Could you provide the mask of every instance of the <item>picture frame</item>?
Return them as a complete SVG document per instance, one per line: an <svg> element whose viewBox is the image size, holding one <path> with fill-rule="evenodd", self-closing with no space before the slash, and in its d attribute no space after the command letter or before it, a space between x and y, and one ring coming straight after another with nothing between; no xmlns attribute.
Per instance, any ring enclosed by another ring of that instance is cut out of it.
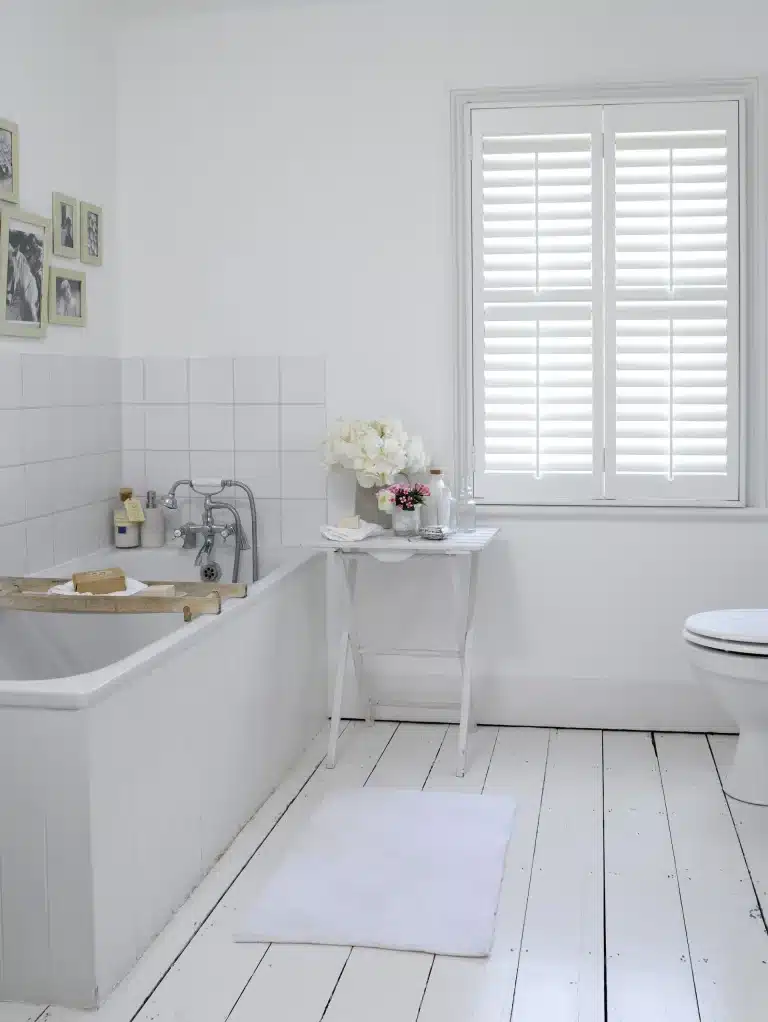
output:
<svg viewBox="0 0 768 1022"><path fill-rule="evenodd" d="M14 206L0 203L0 334L11 336L36 339L45 337L48 320L48 282L51 248L51 220L25 212Z"/></svg>
<svg viewBox="0 0 768 1022"><path fill-rule="evenodd" d="M19 183L20 179L19 170L19 126L14 122L0 118L0 202L19 203Z"/></svg>
<svg viewBox="0 0 768 1022"><path fill-rule="evenodd" d="M76 259L80 257L80 223L79 204L77 199L54 191L52 198L52 247L54 256Z"/></svg>
<svg viewBox="0 0 768 1022"><path fill-rule="evenodd" d="M51 266L49 274L49 310L48 317L51 324L75 327L85 327L87 323L87 291L86 274L81 271L73 270L67 267Z"/></svg>
<svg viewBox="0 0 768 1022"><path fill-rule="evenodd" d="M103 207L80 201L80 257L82 262L89 265L103 265Z"/></svg>

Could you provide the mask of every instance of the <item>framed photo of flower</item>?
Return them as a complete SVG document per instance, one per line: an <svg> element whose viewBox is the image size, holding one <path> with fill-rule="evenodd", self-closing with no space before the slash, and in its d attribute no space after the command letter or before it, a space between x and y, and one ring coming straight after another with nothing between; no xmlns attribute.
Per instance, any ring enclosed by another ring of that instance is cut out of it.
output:
<svg viewBox="0 0 768 1022"><path fill-rule="evenodd" d="M51 221L0 203L0 334L30 338L41 338L45 336L48 319L48 281L51 241Z"/></svg>
<svg viewBox="0 0 768 1022"><path fill-rule="evenodd" d="M11 121L0 119L0 202L19 203L19 130L18 125Z"/></svg>
<svg viewBox="0 0 768 1022"><path fill-rule="evenodd" d="M49 297L49 323L67 326L84 327L87 322L87 305L86 276L84 272L54 266L50 268Z"/></svg>
<svg viewBox="0 0 768 1022"><path fill-rule="evenodd" d="M102 265L103 259L103 208L81 201L80 206L80 246L81 262L92 265Z"/></svg>
<svg viewBox="0 0 768 1022"><path fill-rule="evenodd" d="M80 253L80 229L78 203L77 199L58 193L53 193L53 214L52 218L53 232L53 255L76 259Z"/></svg>

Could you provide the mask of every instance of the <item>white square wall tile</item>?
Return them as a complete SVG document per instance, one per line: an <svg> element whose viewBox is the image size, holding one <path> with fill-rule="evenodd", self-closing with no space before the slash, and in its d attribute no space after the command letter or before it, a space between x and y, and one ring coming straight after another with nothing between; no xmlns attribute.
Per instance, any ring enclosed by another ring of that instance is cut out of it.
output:
<svg viewBox="0 0 768 1022"><path fill-rule="evenodd" d="M22 359L22 399L24 407L49 407L52 403L51 357L42 354L30 355L23 354Z"/></svg>
<svg viewBox="0 0 768 1022"><path fill-rule="evenodd" d="M22 436L21 427L22 411L18 409L0 409L0 467L22 464Z"/></svg>
<svg viewBox="0 0 768 1022"><path fill-rule="evenodd" d="M56 406L68 406L74 404L73 392L74 388L75 366L80 360L79 358L63 354L48 355L50 371L51 383L51 405Z"/></svg>
<svg viewBox="0 0 768 1022"><path fill-rule="evenodd" d="M190 447L194 450L234 450L234 413L232 405L217 405L195 404L190 406Z"/></svg>
<svg viewBox="0 0 768 1022"><path fill-rule="evenodd" d="M278 498L281 492L280 477L280 457L278 452L244 452L238 451L235 458L235 472L237 479L249 486L253 490L255 498Z"/></svg>
<svg viewBox="0 0 768 1022"><path fill-rule="evenodd" d="M22 363L20 354L11 352L0 354L0 408L16 408L22 406Z"/></svg>
<svg viewBox="0 0 768 1022"><path fill-rule="evenodd" d="M145 411L146 450L163 451L169 451L189 449L189 409L187 405L174 406L170 405L146 406Z"/></svg>
<svg viewBox="0 0 768 1022"><path fill-rule="evenodd" d="M279 451L279 422L277 405L236 405L234 411L234 425L235 447L236 451Z"/></svg>
<svg viewBox="0 0 768 1022"><path fill-rule="evenodd" d="M25 517L25 470L23 466L0 468L0 524L5 524L23 521Z"/></svg>
<svg viewBox="0 0 768 1022"><path fill-rule="evenodd" d="M53 482L53 512L60 512L89 503L92 499L90 480L88 476L88 456L55 461L51 463Z"/></svg>
<svg viewBox="0 0 768 1022"><path fill-rule="evenodd" d="M51 458L68 458L79 452L75 452L75 416L80 413L87 417L90 413L90 409L81 409L68 406L55 407L50 410ZM88 424L82 424L82 441L86 446L94 440L92 430Z"/></svg>
<svg viewBox="0 0 768 1022"><path fill-rule="evenodd" d="M145 401L154 404L180 404L188 401L188 364L186 359L178 358L149 358L144 361L144 381Z"/></svg>
<svg viewBox="0 0 768 1022"><path fill-rule="evenodd" d="M327 470L317 453L297 452L283 452L281 457L282 481L282 497L287 498L298 498L302 499L317 498L326 498L327 492Z"/></svg>
<svg viewBox="0 0 768 1022"><path fill-rule="evenodd" d="M31 519L26 522L26 550L27 554L25 574L42 571L53 566L54 562L53 529L53 517L49 516Z"/></svg>
<svg viewBox="0 0 768 1022"><path fill-rule="evenodd" d="M257 541L260 549L276 548L281 546L282 540L281 511L281 501L277 499L256 499L257 530Z"/></svg>
<svg viewBox="0 0 768 1022"><path fill-rule="evenodd" d="M24 462L48 461L52 457L53 445L51 433L51 410L47 408L25 408L22 412L22 450Z"/></svg>
<svg viewBox="0 0 768 1022"><path fill-rule="evenodd" d="M0 528L0 574L7 575L24 575L26 570L26 529L24 523L11 524Z"/></svg>
<svg viewBox="0 0 768 1022"><path fill-rule="evenodd" d="M145 494L147 490L145 459L145 451L122 451L120 474L120 482L118 486L127 486L133 488L134 492L140 494Z"/></svg>
<svg viewBox="0 0 768 1022"><path fill-rule="evenodd" d="M326 420L325 407L321 405L282 405L281 410L281 446L284 451L319 451L325 438L326 428Z"/></svg>
<svg viewBox="0 0 768 1022"><path fill-rule="evenodd" d="M134 357L120 360L121 366L122 401L126 403L141 403L144 399L144 364L143 359Z"/></svg>
<svg viewBox="0 0 768 1022"><path fill-rule="evenodd" d="M145 410L143 405L124 403L121 408L122 446L124 450L143 450L145 446Z"/></svg>
<svg viewBox="0 0 768 1022"><path fill-rule="evenodd" d="M280 356L281 402L291 404L321 404L325 402L325 358L316 356Z"/></svg>
<svg viewBox="0 0 768 1022"><path fill-rule="evenodd" d="M236 403L277 404L280 398L279 369L279 360L277 356L245 356L234 359L234 395Z"/></svg>
<svg viewBox="0 0 768 1022"><path fill-rule="evenodd" d="M322 500L282 500L282 543L286 546L298 546L310 544L321 539L320 529L326 522L327 513L326 502Z"/></svg>
<svg viewBox="0 0 768 1022"><path fill-rule="evenodd" d="M54 465L49 461L25 465L25 518L33 518L48 515L54 510L53 494L54 480Z"/></svg>
<svg viewBox="0 0 768 1022"><path fill-rule="evenodd" d="M163 495L167 493L173 483L180 479L186 479L190 477L190 459L188 451L151 451L147 450L145 463L147 488L156 490L158 494ZM180 491L179 497L184 498L184 491Z"/></svg>
<svg viewBox="0 0 768 1022"><path fill-rule="evenodd" d="M233 359L222 357L191 357L189 361L189 373L190 401L194 403L232 403L234 391L233 382Z"/></svg>
<svg viewBox="0 0 768 1022"><path fill-rule="evenodd" d="M234 452L230 450L213 451L209 450L191 450L190 455L190 476L193 480L198 479L232 479L235 474Z"/></svg>

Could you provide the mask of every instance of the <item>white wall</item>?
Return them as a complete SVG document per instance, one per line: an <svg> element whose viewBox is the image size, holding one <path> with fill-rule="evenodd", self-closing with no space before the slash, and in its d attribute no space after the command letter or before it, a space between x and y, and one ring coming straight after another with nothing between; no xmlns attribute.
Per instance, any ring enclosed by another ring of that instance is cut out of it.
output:
<svg viewBox="0 0 768 1022"><path fill-rule="evenodd" d="M116 273L114 224L115 160L115 84L111 5L94 0L72 0L66 4L51 0L0 0L0 36L4 42L0 67L0 117L17 122L20 127L20 209L47 217L52 215L52 192L57 191L105 207L105 258L103 267L81 267L78 261L53 258L53 263L87 270L89 325L84 329L49 325L44 347L49 353L114 355L117 349L115 290ZM41 342L0 337L0 351L16 350L41 351Z"/></svg>
<svg viewBox="0 0 768 1022"><path fill-rule="evenodd" d="M449 90L455 88L687 80L760 75L767 69L768 6L751 0L654 0L644 3L556 0L534 4L491 0L390 0L386 3L233 4L231 11L175 14L129 23L122 32L118 66L118 213L121 290L120 339L125 354L327 354L329 414L399 414L447 464L453 447L453 252L450 228ZM482 713L491 720L669 726L725 726L729 723L689 679L678 631L685 615L703 607L764 600L768 548L766 524L707 519L693 525L686 514L680 519L514 520L488 561L481 589L481 637L478 653L485 685Z"/></svg>

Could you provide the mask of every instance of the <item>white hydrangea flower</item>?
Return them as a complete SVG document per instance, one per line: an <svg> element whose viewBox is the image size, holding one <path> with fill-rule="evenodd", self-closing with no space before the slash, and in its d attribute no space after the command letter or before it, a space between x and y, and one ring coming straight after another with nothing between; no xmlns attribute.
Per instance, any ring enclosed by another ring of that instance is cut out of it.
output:
<svg viewBox="0 0 768 1022"><path fill-rule="evenodd" d="M418 437L409 437L399 420L385 420L338 420L332 425L325 443L325 463L330 467L335 465L355 471L358 483L365 488L388 485L400 474L424 471L428 462L422 439Z"/></svg>

